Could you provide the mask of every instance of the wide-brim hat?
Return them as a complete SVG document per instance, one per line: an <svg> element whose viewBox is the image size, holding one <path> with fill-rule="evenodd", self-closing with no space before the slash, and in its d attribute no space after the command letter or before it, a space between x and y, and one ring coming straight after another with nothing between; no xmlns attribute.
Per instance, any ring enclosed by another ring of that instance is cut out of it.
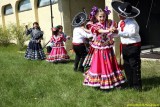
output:
<svg viewBox="0 0 160 107"><path fill-rule="evenodd" d="M87 19L87 15L83 12L79 12L81 13L76 14L72 21L72 26L76 27L80 26L85 23Z"/></svg>
<svg viewBox="0 0 160 107"><path fill-rule="evenodd" d="M120 15L127 18L132 18L136 17L140 14L140 10L137 8L131 5L130 3L126 2L117 1L113 1L111 4L114 10L115 11Z"/></svg>

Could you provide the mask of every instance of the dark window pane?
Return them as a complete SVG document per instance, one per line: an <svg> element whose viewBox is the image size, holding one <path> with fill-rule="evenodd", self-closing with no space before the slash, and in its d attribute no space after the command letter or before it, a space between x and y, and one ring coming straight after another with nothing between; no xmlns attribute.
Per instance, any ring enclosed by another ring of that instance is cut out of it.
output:
<svg viewBox="0 0 160 107"><path fill-rule="evenodd" d="M38 3L38 7L46 6L50 4L50 0L39 0ZM54 4L58 2L58 0L51 0L52 2L52 4Z"/></svg>
<svg viewBox="0 0 160 107"><path fill-rule="evenodd" d="M31 5L30 0L21 0L19 3L19 9L17 10L21 11L30 10L32 9Z"/></svg>
<svg viewBox="0 0 160 107"><path fill-rule="evenodd" d="M13 14L13 10L11 4L7 5L4 7L4 15L6 15Z"/></svg>

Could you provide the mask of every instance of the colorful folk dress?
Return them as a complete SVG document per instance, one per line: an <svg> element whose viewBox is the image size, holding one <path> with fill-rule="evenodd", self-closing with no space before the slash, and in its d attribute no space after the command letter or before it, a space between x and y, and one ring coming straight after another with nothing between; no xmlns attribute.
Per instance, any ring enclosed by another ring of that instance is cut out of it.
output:
<svg viewBox="0 0 160 107"><path fill-rule="evenodd" d="M92 33L97 35L96 36L94 41L91 45L94 49L91 62L91 66L89 70L84 74L85 76L84 83L82 84L89 86L95 87L99 87L102 89L109 89L113 88L118 85L125 82L125 79L118 65L113 49L113 44L112 40L113 38L111 34L110 33L102 34L97 31L100 29L107 29L106 24L107 23L100 24L102 23L95 23L91 29Z"/></svg>
<svg viewBox="0 0 160 107"><path fill-rule="evenodd" d="M92 61L93 51L94 53L94 49L91 45L89 48L89 50L87 56L86 55L85 59L83 63L83 66L87 68L88 67L90 67ZM106 27L108 28L117 26L115 25L116 23L114 21L110 20L107 21L109 22L107 26ZM93 34L93 38L91 42L90 42L91 44L94 40L94 39L96 36L97 35ZM91 26L90 29L91 29L93 25L93 24L89 26Z"/></svg>
<svg viewBox="0 0 160 107"><path fill-rule="evenodd" d="M41 45L41 40L43 37L43 33L40 29L36 29L32 28L28 30L27 29L26 34L29 35L30 33L31 39L29 43L26 51L25 56L26 59L37 60L37 59L44 60L46 57Z"/></svg>
<svg viewBox="0 0 160 107"><path fill-rule="evenodd" d="M87 56L86 56L84 61L83 64L83 65L85 68L90 67L92 59L93 51L94 53L94 49L91 45L88 50Z"/></svg>
<svg viewBox="0 0 160 107"><path fill-rule="evenodd" d="M64 43L66 40L66 39L62 34L60 35L56 35L58 36L53 35L50 41L51 42L53 42L54 43L52 47L52 49L47 59L48 62L64 62L68 60L69 60L69 55L68 57L67 52L65 48Z"/></svg>
<svg viewBox="0 0 160 107"><path fill-rule="evenodd" d="M90 45L94 40L94 39L96 35L93 35L92 33L92 40L89 40L89 45L87 49L88 51L87 55L84 60L83 65L83 67L88 68L86 67L90 67L93 53L94 52L94 48L91 46ZM93 22L89 21L86 25L86 28L90 30L91 30L92 25L93 27Z"/></svg>

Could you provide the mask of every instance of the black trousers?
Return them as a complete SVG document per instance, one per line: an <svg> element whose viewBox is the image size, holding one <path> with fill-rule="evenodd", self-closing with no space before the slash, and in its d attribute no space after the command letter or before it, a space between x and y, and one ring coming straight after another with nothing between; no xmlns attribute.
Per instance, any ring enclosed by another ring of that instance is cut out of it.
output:
<svg viewBox="0 0 160 107"><path fill-rule="evenodd" d="M76 55L75 57L74 68L75 71L79 68L80 71L84 72L84 68L83 65L82 65L85 58L87 54L87 53L85 45L73 45L73 49ZM79 65L79 66L78 67L78 65Z"/></svg>
<svg viewBox="0 0 160 107"><path fill-rule="evenodd" d="M47 53L50 53L52 49L53 48L49 46L45 47L47 48Z"/></svg>
<svg viewBox="0 0 160 107"><path fill-rule="evenodd" d="M125 46L122 46L122 51L124 62L124 70L126 75L126 79L127 77L129 87L137 89L142 89L141 74L141 60L140 58L141 46L123 45Z"/></svg>

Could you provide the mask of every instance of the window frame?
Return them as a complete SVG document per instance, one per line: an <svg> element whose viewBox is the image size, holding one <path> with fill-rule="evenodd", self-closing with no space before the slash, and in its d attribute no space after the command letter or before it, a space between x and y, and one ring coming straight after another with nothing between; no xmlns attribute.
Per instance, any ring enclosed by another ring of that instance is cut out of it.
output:
<svg viewBox="0 0 160 107"><path fill-rule="evenodd" d="M20 6L23 6L19 4L22 4L20 3L25 1L27 0L22 0L20 1L19 1L18 5L17 9L18 7L18 12L21 12L28 11L32 10L32 5L30 1L31 0L28 0L30 4L30 8L28 9L20 10Z"/></svg>
<svg viewBox="0 0 160 107"><path fill-rule="evenodd" d="M37 5L38 8L45 7L50 5L50 3L49 4L45 4L45 5L40 6L40 2L41 0L38 0ZM57 4L59 0L56 0L57 1L53 0L53 2L52 5ZM48 0L49 2L50 0ZM47 0L46 0L47 1ZM55 1L55 2L54 1Z"/></svg>
<svg viewBox="0 0 160 107"><path fill-rule="evenodd" d="M11 4L6 4L8 5L5 5L3 9L4 9L3 12L4 15L6 16L6 15L10 15L14 13L13 10L13 8ZM13 12L9 13L6 14L6 7L9 6L10 6L12 10L12 11Z"/></svg>

